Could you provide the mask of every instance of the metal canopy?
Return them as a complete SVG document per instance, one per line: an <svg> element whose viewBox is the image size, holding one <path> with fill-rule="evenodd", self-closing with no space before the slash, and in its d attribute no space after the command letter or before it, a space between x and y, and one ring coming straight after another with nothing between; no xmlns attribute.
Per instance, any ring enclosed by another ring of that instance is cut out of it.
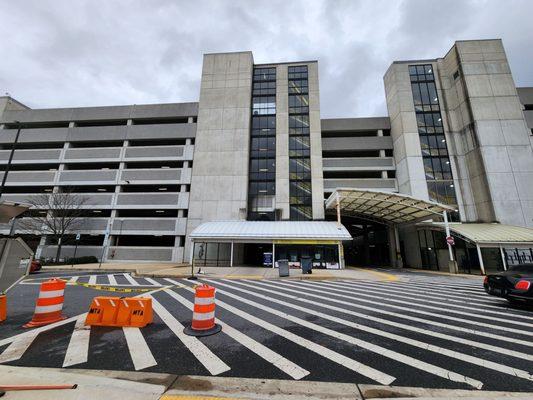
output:
<svg viewBox="0 0 533 400"><path fill-rule="evenodd" d="M16 217L24 212L29 209L30 205L20 203L16 203L7 201L0 201L0 223L8 223L12 218Z"/></svg>
<svg viewBox="0 0 533 400"><path fill-rule="evenodd" d="M523 227L507 225L495 223L450 223L449 228L454 234L472 243L485 247L489 245L526 245L530 246L533 245L533 229ZM418 226L423 227L427 227L431 229L441 230L445 228L442 223L423 223Z"/></svg>
<svg viewBox="0 0 533 400"><path fill-rule="evenodd" d="M383 223L396 224L410 223L437 216L442 217L443 211L453 211L454 207L415 198L407 195L381 191L344 188L338 188L326 199L326 210L334 210L339 202L340 206L340 210L343 215L347 215L366 218L378 221Z"/></svg>
<svg viewBox="0 0 533 400"><path fill-rule="evenodd" d="M203 241L230 240L234 241L267 240L334 240L339 241L346 240L350 240L351 236L345 227L334 222L320 221L214 221L204 223L193 230L189 237L194 241Z"/></svg>

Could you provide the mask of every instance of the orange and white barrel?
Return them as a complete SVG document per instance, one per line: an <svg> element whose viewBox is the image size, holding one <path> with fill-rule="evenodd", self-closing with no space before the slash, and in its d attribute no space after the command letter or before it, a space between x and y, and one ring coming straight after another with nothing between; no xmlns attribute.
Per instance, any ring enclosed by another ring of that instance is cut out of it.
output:
<svg viewBox="0 0 533 400"><path fill-rule="evenodd" d="M64 292L66 285L66 281L57 278L53 278L41 284L39 295L36 304L34 315L31 321L23 326L26 328L35 327L50 324L67 318L62 315L62 311L64 300Z"/></svg>
<svg viewBox="0 0 533 400"><path fill-rule="evenodd" d="M221 329L220 325L215 323L215 293L216 289L213 287L206 284L195 287L195 295L192 321L191 326L186 328L184 332L189 335L198 336L204 336L213 334L219 332Z"/></svg>

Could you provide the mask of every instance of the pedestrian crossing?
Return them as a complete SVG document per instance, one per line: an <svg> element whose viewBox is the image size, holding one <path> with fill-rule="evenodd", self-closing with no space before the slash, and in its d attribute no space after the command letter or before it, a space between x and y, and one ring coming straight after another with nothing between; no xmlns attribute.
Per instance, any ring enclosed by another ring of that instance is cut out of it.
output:
<svg viewBox="0 0 533 400"><path fill-rule="evenodd" d="M119 369L194 375L217 375L238 377L319 380L405 386L500 390L533 390L533 312L523 309L511 309L504 300L487 296L478 280L420 277L406 281L384 282L347 280L333 281L199 279L216 287L217 323L222 324L222 333L202 338L184 335L183 328L189 324L192 313L195 282L182 279L133 277L129 274L91 274L68 278L70 283L95 283L99 285L148 287L150 291L138 295L153 297L154 323L144 328L120 328L84 327L85 313L54 324L0 339L0 362L15 365L86 368ZM56 338L60 344L53 351L46 349L46 335ZM118 348L126 350L112 355Z"/></svg>

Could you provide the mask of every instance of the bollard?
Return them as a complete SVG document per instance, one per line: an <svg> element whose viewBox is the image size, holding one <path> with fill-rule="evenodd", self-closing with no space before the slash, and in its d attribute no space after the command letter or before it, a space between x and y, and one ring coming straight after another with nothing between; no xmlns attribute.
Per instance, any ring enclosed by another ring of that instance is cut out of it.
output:
<svg viewBox="0 0 533 400"><path fill-rule="evenodd" d="M221 331L221 326L215 323L215 288L206 284L195 287L194 309L191 326L184 329L184 333L190 336L207 336L215 334Z"/></svg>
<svg viewBox="0 0 533 400"><path fill-rule="evenodd" d="M6 320L7 318L7 296L3 293L0 292L0 323Z"/></svg>

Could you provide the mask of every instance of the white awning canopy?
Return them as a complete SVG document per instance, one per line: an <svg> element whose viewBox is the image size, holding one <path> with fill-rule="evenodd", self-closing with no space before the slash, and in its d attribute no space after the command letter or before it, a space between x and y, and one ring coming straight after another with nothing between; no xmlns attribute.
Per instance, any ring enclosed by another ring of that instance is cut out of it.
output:
<svg viewBox="0 0 533 400"><path fill-rule="evenodd" d="M442 217L443 211L453 211L454 207L415 198L409 195L380 191L345 188L338 188L326 199L326 210L334 210L339 200L341 212L344 215L369 218L380 222L400 224L419 221L433 217L438 216Z"/></svg>
<svg viewBox="0 0 533 400"><path fill-rule="evenodd" d="M505 245L528 246L533 246L533 229L522 227L493 223L450 223L449 228L453 235L460 237L475 244L485 247ZM444 230L444 224L432 222L434 223L422 223L418 225L421 227L427 227L431 229Z"/></svg>
<svg viewBox="0 0 533 400"><path fill-rule="evenodd" d="M351 240L351 236L345 227L334 222L324 221L213 221L204 223L193 230L189 237L195 242L208 241L255 241L296 240L333 241Z"/></svg>

